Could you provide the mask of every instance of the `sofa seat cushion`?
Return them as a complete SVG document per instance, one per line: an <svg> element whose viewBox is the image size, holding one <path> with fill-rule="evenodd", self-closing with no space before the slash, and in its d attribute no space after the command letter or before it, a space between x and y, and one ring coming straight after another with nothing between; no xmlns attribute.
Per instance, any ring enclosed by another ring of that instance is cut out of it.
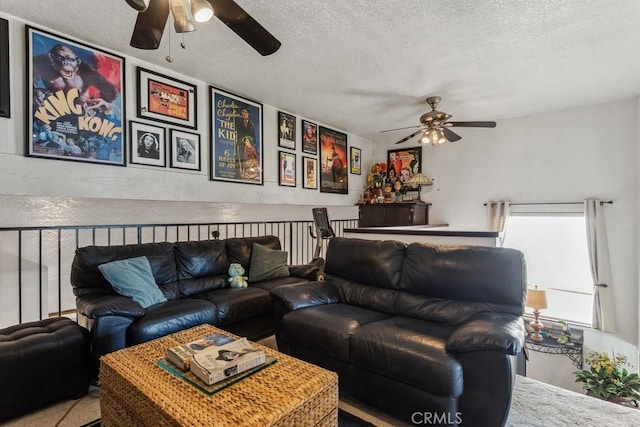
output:
<svg viewBox="0 0 640 427"><path fill-rule="evenodd" d="M249 283L249 288L254 287L262 289L271 292L271 290L279 286L291 284L306 283L310 281L299 277L289 276L288 277L284 277L262 281L261 282Z"/></svg>
<svg viewBox="0 0 640 427"><path fill-rule="evenodd" d="M335 358L347 363L350 361L350 340L355 331L366 324L388 318L386 314L364 308L337 303L306 308L288 313L282 318L282 333L285 340L294 342L298 345Z"/></svg>
<svg viewBox="0 0 640 427"><path fill-rule="evenodd" d="M396 380L436 395L447 397L459 397L463 390L463 373L462 366L454 356L446 352L447 337L456 329L451 326L398 316L361 326L354 334L351 340L351 360L353 365L376 373L382 376Z"/></svg>
<svg viewBox="0 0 640 427"><path fill-rule="evenodd" d="M269 292L259 288L249 287L247 288L230 288L220 289L192 296L192 298L202 299L213 303L217 308L218 325L222 326L234 323L264 314L271 311L272 307L272 301Z"/></svg>
<svg viewBox="0 0 640 427"><path fill-rule="evenodd" d="M215 305L203 300L187 299L181 299L177 300L170 300L166 302L149 307L143 317L137 319L127 328L126 335L126 345L129 346L141 343L205 323L213 325L217 325L217 311Z"/></svg>

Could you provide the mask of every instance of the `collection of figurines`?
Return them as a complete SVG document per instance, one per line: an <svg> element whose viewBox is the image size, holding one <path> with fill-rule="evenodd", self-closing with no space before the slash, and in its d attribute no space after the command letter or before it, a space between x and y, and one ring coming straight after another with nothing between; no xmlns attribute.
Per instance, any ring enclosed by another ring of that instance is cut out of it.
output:
<svg viewBox="0 0 640 427"><path fill-rule="evenodd" d="M401 180L397 177L394 168L387 173L387 163L376 163L371 167L371 172L367 178L367 187L361 197L360 203L366 204L389 203L398 203L406 200L406 195L409 187L403 184Z"/></svg>

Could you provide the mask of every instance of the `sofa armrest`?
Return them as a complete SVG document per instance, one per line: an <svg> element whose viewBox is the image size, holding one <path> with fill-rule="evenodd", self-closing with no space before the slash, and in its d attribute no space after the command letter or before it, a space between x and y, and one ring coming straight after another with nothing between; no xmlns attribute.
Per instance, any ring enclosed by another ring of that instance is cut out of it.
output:
<svg viewBox="0 0 640 427"><path fill-rule="evenodd" d="M475 315L456 329L449 337L447 343L447 351L457 353L463 353L477 351L498 351L506 354L515 355L522 350L525 339L525 330L523 318L508 313L488 312L482 312Z"/></svg>
<svg viewBox="0 0 640 427"><path fill-rule="evenodd" d="M317 265L309 264L304 264L302 265L292 265L288 266L289 270L290 276L295 277L303 278L308 280L313 281L317 280L317 276L320 270L320 269Z"/></svg>
<svg viewBox="0 0 640 427"><path fill-rule="evenodd" d="M118 295L84 295L76 298L76 306L79 313L88 318L95 319L105 316L118 316L138 318L145 315L145 309L139 304L130 298Z"/></svg>
<svg viewBox="0 0 640 427"><path fill-rule="evenodd" d="M330 281L318 281L312 282L279 286L271 291L271 295L283 306L289 311L293 311L308 307L337 303L342 302L340 294Z"/></svg>

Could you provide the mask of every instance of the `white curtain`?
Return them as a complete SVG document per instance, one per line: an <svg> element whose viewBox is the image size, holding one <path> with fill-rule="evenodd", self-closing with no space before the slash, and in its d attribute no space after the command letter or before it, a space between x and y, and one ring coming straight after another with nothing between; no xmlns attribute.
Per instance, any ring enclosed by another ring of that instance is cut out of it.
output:
<svg viewBox="0 0 640 427"><path fill-rule="evenodd" d="M599 200L588 199L584 201L584 209L586 222L588 250L591 269L592 278L594 282L593 307L593 315L592 326L597 329L607 332L616 332L616 326L613 293L608 246L603 213L603 208Z"/></svg>
<svg viewBox="0 0 640 427"><path fill-rule="evenodd" d="M487 203L487 208L486 217L487 223L486 225L487 231L497 231L500 233L498 241L499 246L503 245L510 213L510 205L508 201L491 201Z"/></svg>

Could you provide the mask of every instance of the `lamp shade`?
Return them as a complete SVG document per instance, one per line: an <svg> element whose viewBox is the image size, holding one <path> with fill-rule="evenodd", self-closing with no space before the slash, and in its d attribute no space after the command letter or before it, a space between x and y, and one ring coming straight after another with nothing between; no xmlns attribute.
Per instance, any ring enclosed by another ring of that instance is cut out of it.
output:
<svg viewBox="0 0 640 427"><path fill-rule="evenodd" d="M417 185L432 185L433 183L431 179L430 179L425 175L421 173L415 173L407 182L407 183Z"/></svg>
<svg viewBox="0 0 640 427"><path fill-rule="evenodd" d="M542 289L533 289L529 288L527 292L526 302L525 305L531 308L540 310L541 309L547 309L546 291Z"/></svg>

